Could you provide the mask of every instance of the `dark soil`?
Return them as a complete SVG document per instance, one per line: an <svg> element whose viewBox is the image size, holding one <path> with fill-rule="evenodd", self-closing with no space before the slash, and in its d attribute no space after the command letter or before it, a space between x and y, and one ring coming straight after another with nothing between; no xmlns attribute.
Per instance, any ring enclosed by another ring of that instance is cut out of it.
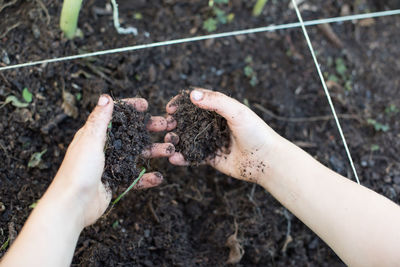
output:
<svg viewBox="0 0 400 267"><path fill-rule="evenodd" d="M125 190L139 174L141 170L140 165L144 166L144 162L141 153L150 146L150 135L146 128L146 125L150 118L150 114L136 111L134 107L121 101L115 103L112 120L109 126L108 135L105 150L105 167L102 179L104 183L108 184L113 192Z"/></svg>
<svg viewBox="0 0 400 267"><path fill-rule="evenodd" d="M190 91L182 91L178 97L170 104L177 106L177 110L173 115L178 124L174 131L179 137L179 142L176 148L176 152L181 152L186 160L192 165L198 165L208 159L213 159L218 153L225 152L229 149L230 139L230 132L225 118L213 111L209 111L199 108L192 103L190 99Z"/></svg>
<svg viewBox="0 0 400 267"><path fill-rule="evenodd" d="M108 93L119 99L139 95L149 101L149 113L162 115L169 100L183 89L192 86L215 88L247 104L277 132L300 146L328 167L351 178L351 170L334 121L329 119L314 120L318 116L331 114L329 107L301 30L297 28L271 32L197 42L43 65L0 72L0 102L11 94L21 98L25 86L33 93L33 102L23 110L7 104L0 112L0 245L16 236L31 211L29 206L41 197L53 178L75 133L83 125L100 93ZM148 171L157 170L164 174L164 184L157 188L132 192L119 202L107 218L84 230L79 239L72 266L223 266L228 259L229 250L225 245L228 237L235 232L235 220L238 226L238 239L245 251L240 266L343 266L342 262L329 247L302 223L292 216L263 189L257 186L227 177L206 166L193 168L171 166L165 158L148 161ZM355 119L341 118L342 126L362 184L400 204L400 122L398 118L400 106L400 34L400 16L393 16L366 21L330 24L342 44L341 48L318 27L307 27L323 71L327 77L334 74L336 84L331 82L331 95L338 113L352 115ZM139 28L139 36L120 35L113 29L112 15L105 7L107 0L84 0L79 23L85 38L70 41L63 39L58 28L61 1L48 0L28 1L18 0L0 11L0 65L6 65L85 52L205 34L201 24L213 14L205 0L167 0L139 1L119 0L121 24ZM233 22L218 26L218 32L293 22L298 20L288 0L268 1L262 15L256 18L250 15L255 1L230 0L222 9L235 15ZM399 1L309 0L300 7L305 20L338 16L347 13L364 13L399 8ZM77 118L65 116L63 108L63 90L76 96ZM45 150L41 164L33 169L27 167L31 154ZM389 126L387 131L377 130L367 119ZM293 239L285 247L288 232ZM132 19L138 11L143 19ZM162 142L161 135L154 141Z"/></svg>

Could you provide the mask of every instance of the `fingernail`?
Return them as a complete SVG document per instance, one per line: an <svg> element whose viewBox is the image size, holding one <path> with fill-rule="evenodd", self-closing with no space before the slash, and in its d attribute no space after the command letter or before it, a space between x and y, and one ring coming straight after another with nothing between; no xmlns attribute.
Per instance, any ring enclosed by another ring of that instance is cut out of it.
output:
<svg viewBox="0 0 400 267"><path fill-rule="evenodd" d="M198 101L202 100L204 95L205 94L201 91L196 90L192 91L191 95L192 95L193 100Z"/></svg>
<svg viewBox="0 0 400 267"><path fill-rule="evenodd" d="M106 106L109 102L109 98L105 95L101 95L98 101L98 106Z"/></svg>

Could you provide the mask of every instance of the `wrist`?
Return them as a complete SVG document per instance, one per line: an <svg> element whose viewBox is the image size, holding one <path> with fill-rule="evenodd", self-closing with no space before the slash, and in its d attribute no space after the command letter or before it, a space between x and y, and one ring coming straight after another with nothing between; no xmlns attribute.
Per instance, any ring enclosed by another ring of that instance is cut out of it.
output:
<svg viewBox="0 0 400 267"><path fill-rule="evenodd" d="M67 224L72 231L80 233L84 227L84 214L83 210L82 205L79 201L76 190L71 186L62 184L55 179L54 180L48 189L40 200L35 210L39 212L43 213L44 216L48 216L51 218L57 216L63 224Z"/></svg>

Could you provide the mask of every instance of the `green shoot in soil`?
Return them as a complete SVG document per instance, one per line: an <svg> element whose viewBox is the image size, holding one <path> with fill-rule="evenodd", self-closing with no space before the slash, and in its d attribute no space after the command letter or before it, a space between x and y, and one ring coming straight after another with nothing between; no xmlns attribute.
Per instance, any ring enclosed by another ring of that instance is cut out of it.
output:
<svg viewBox="0 0 400 267"><path fill-rule="evenodd" d="M30 103L32 102L33 97L32 93L28 90L29 89L25 87L23 90L22 95L25 101L25 102Z"/></svg>
<svg viewBox="0 0 400 267"><path fill-rule="evenodd" d="M29 103L24 103L19 100L16 96L12 95L8 96L0 107L1 108L10 103L15 107L20 108L24 108L29 106Z"/></svg>
<svg viewBox="0 0 400 267"><path fill-rule="evenodd" d="M9 244L10 238L8 237L7 239L0 248L0 252L1 251L5 250L8 246Z"/></svg>
<svg viewBox="0 0 400 267"><path fill-rule="evenodd" d="M127 189L121 194L112 202L112 206L113 206L120 201L120 199L128 193L133 187L134 186L135 186L142 176L145 174L146 170L144 167L142 171L141 171L139 175Z"/></svg>
<svg viewBox="0 0 400 267"><path fill-rule="evenodd" d="M82 0L64 0L64 1L61 14L60 23L60 27L61 29L64 33L66 38L71 39L75 38L75 33L76 33L79 14L81 8L82 2Z"/></svg>
<svg viewBox="0 0 400 267"><path fill-rule="evenodd" d="M259 16L262 12L265 5L268 1L269 0L257 0L257 1L253 9L253 16Z"/></svg>

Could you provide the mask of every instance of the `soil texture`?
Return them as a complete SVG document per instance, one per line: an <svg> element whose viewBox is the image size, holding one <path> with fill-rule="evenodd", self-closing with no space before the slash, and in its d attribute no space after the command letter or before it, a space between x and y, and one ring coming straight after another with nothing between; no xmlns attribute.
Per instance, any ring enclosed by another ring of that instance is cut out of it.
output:
<svg viewBox="0 0 400 267"><path fill-rule="evenodd" d="M190 91L186 90L180 93L180 94L170 105L177 105L177 110L173 115L178 124L174 131L179 137L179 142L176 146L176 151L181 152L186 160L192 165L199 165L207 159L214 159L222 150L225 154L229 148L230 140L230 132L225 118L213 111L209 111L199 108L192 103L190 99Z"/></svg>
<svg viewBox="0 0 400 267"><path fill-rule="evenodd" d="M302 148L329 168L352 179L352 171L301 28L289 29L188 43L54 63L0 72L0 103L12 94L22 102L24 87L32 93L32 102L22 109L9 104L0 109L0 247L9 239L11 245L32 210L30 206L43 195L57 171L74 134L85 122L100 94L107 93L118 99L140 96L148 100L150 114L164 115L166 103L183 88L194 86L218 90L246 104L277 132ZM345 266L325 243L276 201L262 187L230 178L207 166L191 167L172 166L167 159L152 159L145 163L147 171L161 171L165 182L157 188L130 192L113 209L106 218L85 229L80 236L71 266L225 266L229 256L228 240L233 234L245 253L237 266ZM362 184L400 204L400 199L400 89L400 34L400 15L371 19L307 27L328 86ZM119 35L113 27L112 12L104 0L83 1L78 23L84 37L71 40L63 38L58 26L62 1L48 0L26 1L0 1L0 66L42 59L208 34L203 25L211 19L218 20L214 10L203 0L118 0L121 26L136 26L139 35ZM261 15L255 18L252 13L256 0L229 0L227 4L213 3L227 15L234 14L232 22L218 23L216 33L299 21L288 0L268 1ZM400 8L398 0L308 0L299 5L304 21ZM118 176L126 185L135 178L130 169ZM32 155L44 152L33 168L28 166ZM153 142L162 142L163 134L159 134ZM141 159L134 161L141 168ZM75 101L65 101L75 95ZM125 156L134 155L131 149Z"/></svg>
<svg viewBox="0 0 400 267"><path fill-rule="evenodd" d="M109 125L107 140L105 148L105 166L102 181L106 184L108 184L113 192L118 191L125 190L139 174L141 170L140 166L143 166L145 162L141 156L142 151L150 146L150 135L145 126L151 117L148 113L136 111L134 107L122 101L117 101L115 104L111 123Z"/></svg>

